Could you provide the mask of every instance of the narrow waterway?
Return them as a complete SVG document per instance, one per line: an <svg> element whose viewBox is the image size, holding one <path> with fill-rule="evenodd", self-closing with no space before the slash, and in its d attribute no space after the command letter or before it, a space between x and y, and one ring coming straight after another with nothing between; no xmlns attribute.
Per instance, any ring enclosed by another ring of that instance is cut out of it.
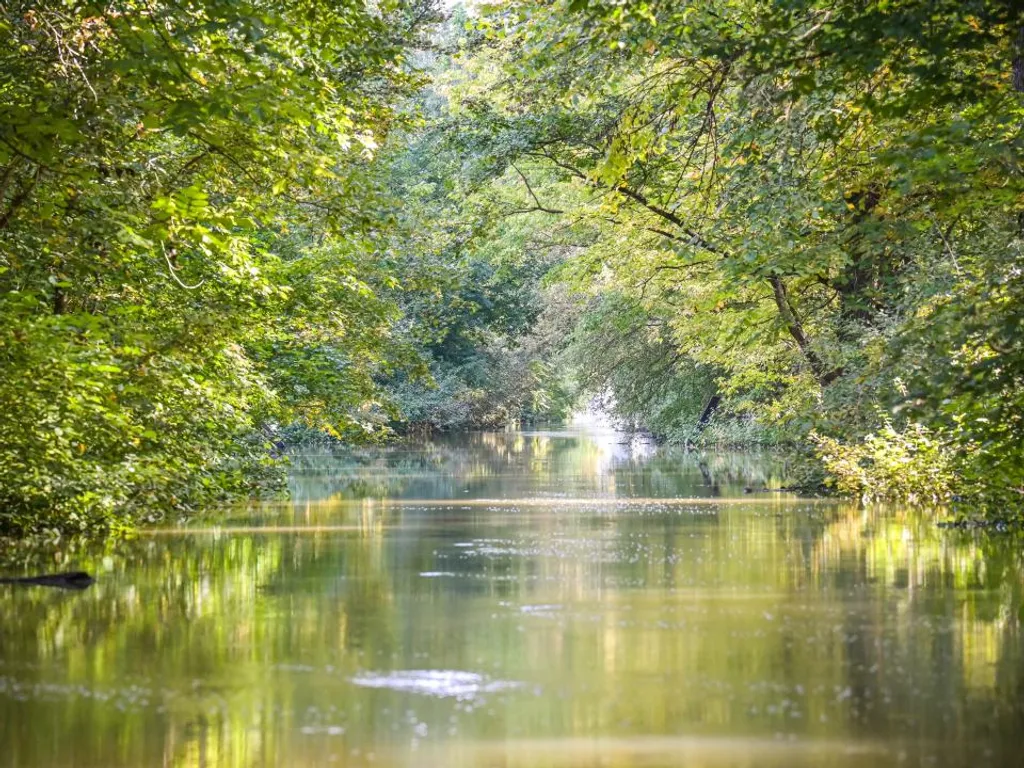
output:
<svg viewBox="0 0 1024 768"><path fill-rule="evenodd" d="M876 509L758 489L784 484L787 466L767 455L689 455L632 441L606 428L474 434L337 455L323 453L294 456L291 501L226 510L219 519L151 531L108 552L77 552L50 568L84 567L98 582L79 592L0 585L0 766L105 768L159 766L364 766L519 768L763 766L1018 766L1024 723L1024 645L1021 630L1024 561L1020 539L942 531L926 516L899 509Z"/></svg>

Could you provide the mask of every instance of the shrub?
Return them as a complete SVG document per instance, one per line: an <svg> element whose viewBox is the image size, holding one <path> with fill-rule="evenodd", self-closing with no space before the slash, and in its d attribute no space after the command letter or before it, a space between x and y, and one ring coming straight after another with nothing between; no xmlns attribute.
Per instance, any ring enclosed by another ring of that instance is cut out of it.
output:
<svg viewBox="0 0 1024 768"><path fill-rule="evenodd" d="M826 485L842 493L859 496L866 500L895 500L913 503L943 503L951 500L958 479L955 464L956 455L941 435L919 424L909 424L901 432L887 421L876 434L870 434L858 443L842 443L833 438L812 433L811 438L816 447L816 453L826 469Z"/></svg>

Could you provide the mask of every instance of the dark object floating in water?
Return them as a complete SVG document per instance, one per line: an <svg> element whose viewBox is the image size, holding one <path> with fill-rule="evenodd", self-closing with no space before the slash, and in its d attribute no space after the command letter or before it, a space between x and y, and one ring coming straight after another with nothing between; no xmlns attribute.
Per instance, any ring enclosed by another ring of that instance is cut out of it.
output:
<svg viewBox="0 0 1024 768"><path fill-rule="evenodd" d="M82 590L93 584L95 580L86 572L77 571L55 574L48 574L31 577L9 578L0 578L0 583L55 587L65 589Z"/></svg>

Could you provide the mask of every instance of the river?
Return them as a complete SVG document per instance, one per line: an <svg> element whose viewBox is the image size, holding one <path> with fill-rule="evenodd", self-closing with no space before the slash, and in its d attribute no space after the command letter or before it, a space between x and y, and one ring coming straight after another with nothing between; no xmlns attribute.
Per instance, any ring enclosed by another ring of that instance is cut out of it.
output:
<svg viewBox="0 0 1024 768"><path fill-rule="evenodd" d="M689 454L627 439L606 427L473 434L336 454L316 452L293 457L290 501L232 507L213 519L148 531L109 550L72 552L46 564L50 570L85 567L98 581L81 592L2 586L0 594L0 766L101 768L161 766L379 766L411 768L500 768L836 766L1018 766L1024 728L1024 645L1021 632L1024 563L1020 538L940 530L929 515L759 490L785 483L786 463L765 454Z"/></svg>

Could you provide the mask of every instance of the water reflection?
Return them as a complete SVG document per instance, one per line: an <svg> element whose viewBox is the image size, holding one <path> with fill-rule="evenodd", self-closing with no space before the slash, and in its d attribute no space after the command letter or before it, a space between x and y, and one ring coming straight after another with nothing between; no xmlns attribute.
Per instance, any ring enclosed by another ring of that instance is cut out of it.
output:
<svg viewBox="0 0 1024 768"><path fill-rule="evenodd" d="M706 454L657 447L643 438L633 438L609 429L591 433L583 430L482 433L438 437L432 441L405 443L388 448L332 452L328 450L292 455L291 498L313 502L327 498L392 498L425 499L548 497L606 497L741 496L745 489L779 488L787 472L786 462L769 454Z"/></svg>
<svg viewBox="0 0 1024 768"><path fill-rule="evenodd" d="M234 510L220 528L142 536L111 555L82 556L74 564L99 575L84 594L0 587L0 766L621 766L1016 765L1024 664L1019 622L1024 568L1019 541L940 531L918 514L741 492L744 487L782 484L785 467L759 457L634 454L605 436L551 432L481 435L340 457L306 457L295 476L296 502Z"/></svg>

